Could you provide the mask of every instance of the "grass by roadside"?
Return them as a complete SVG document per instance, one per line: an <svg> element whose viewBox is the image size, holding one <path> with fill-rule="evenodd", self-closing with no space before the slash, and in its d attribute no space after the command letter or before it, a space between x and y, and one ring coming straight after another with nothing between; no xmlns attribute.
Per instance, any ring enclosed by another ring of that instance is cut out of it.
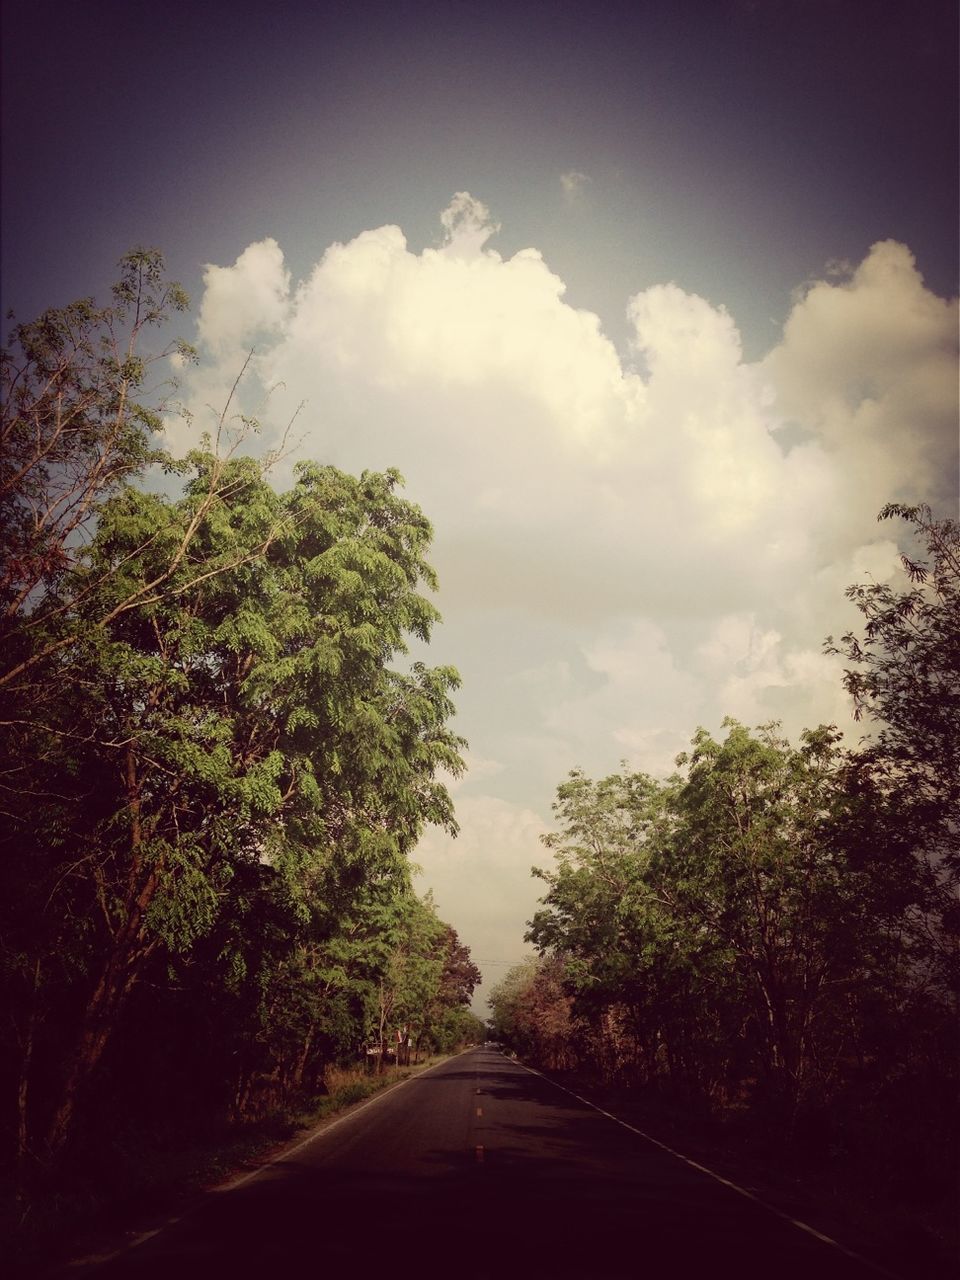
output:
<svg viewBox="0 0 960 1280"><path fill-rule="evenodd" d="M152 1134L117 1132L98 1151L78 1152L68 1172L19 1203L9 1186L4 1187L0 1218L0 1254L16 1275L31 1276L73 1257L108 1251L111 1241L120 1241L146 1216L167 1218L188 1204L193 1197L256 1168L317 1127L384 1090L451 1056L435 1055L412 1067L389 1067L377 1075L360 1068L330 1068L325 1075L326 1093L241 1128L224 1124L208 1128L196 1141L188 1143L170 1138L159 1129Z"/></svg>
<svg viewBox="0 0 960 1280"><path fill-rule="evenodd" d="M542 1074L623 1120L682 1155L701 1164L793 1218L801 1220L903 1280L936 1280L954 1273L959 1251L956 1187L913 1202L892 1196L855 1162L838 1158L825 1163L762 1137L746 1125L722 1121L688 1110L653 1093L605 1084L583 1073L542 1070Z"/></svg>

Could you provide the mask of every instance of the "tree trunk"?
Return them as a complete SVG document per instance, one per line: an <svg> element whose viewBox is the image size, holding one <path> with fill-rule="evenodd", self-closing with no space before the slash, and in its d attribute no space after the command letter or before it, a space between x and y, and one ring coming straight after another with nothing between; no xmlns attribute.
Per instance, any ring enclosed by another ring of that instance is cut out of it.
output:
<svg viewBox="0 0 960 1280"><path fill-rule="evenodd" d="M154 943L128 950L126 955L116 950L108 961L87 1004L75 1047L68 1057L60 1098L47 1132L46 1149L51 1156L56 1156L68 1139L82 1095L99 1064L126 1000L141 974L146 960L155 948Z"/></svg>
<svg viewBox="0 0 960 1280"><path fill-rule="evenodd" d="M315 1034L316 1026L312 1024L308 1032L300 1055L292 1076L292 1085L297 1091L301 1089Z"/></svg>
<svg viewBox="0 0 960 1280"><path fill-rule="evenodd" d="M33 985L29 1014L21 1046L20 1067L17 1094L17 1151L18 1191L22 1189L29 1146L28 1104L30 1078L38 1012L41 964L38 958L34 966Z"/></svg>
<svg viewBox="0 0 960 1280"><path fill-rule="evenodd" d="M130 865L123 922L117 930L99 978L86 1007L75 1047L68 1057L60 1098L47 1133L46 1150L53 1157L62 1149L69 1136L81 1096L99 1064L126 1000L142 972L146 961L158 945L158 940L145 941L143 925L144 917L159 887L162 868L160 862L145 868L142 858L144 835L137 756L131 739L123 757L123 774L130 819Z"/></svg>
<svg viewBox="0 0 960 1280"><path fill-rule="evenodd" d="M235 1124L239 1124L242 1120L249 1098L253 1074L253 1069L243 1066L240 1072L234 1097L232 1112L232 1117Z"/></svg>
<svg viewBox="0 0 960 1280"><path fill-rule="evenodd" d="M758 967L756 971L766 1012L766 1040L772 1080L776 1094L784 1110L785 1130L788 1142L792 1140L799 1101L799 1088L796 1038L792 1033L785 995L780 983L773 975L763 973Z"/></svg>
<svg viewBox="0 0 960 1280"><path fill-rule="evenodd" d="M387 1015L383 980L381 979L379 985L379 1043L378 1074L385 1070L386 1040L385 1031Z"/></svg>

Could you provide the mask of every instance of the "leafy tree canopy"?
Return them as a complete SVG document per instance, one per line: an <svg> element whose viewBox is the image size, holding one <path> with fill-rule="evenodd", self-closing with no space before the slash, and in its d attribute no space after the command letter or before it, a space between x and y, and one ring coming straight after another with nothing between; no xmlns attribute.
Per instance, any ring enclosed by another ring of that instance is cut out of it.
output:
<svg viewBox="0 0 960 1280"><path fill-rule="evenodd" d="M903 817L901 827L914 843L923 843L956 880L960 875L960 525L955 519L935 519L929 507L888 504L880 513L879 520L901 519L910 523L917 550L901 559L909 583L904 589L887 582L853 584L846 593L864 617L862 635L850 630L836 643L829 637L826 651L841 655L850 663L843 682L854 700L855 714L869 725L870 736L859 752L859 764L879 777Z"/></svg>
<svg viewBox="0 0 960 1280"><path fill-rule="evenodd" d="M48 990L65 985L82 1014L57 1049L63 1071L47 1069L46 1093L34 1110L51 1114L47 1142L54 1150L65 1141L80 1097L151 957L188 955L231 908L249 914L249 895L268 892L307 930L321 902L331 920L368 884L406 876L406 858L426 822L457 829L440 771L460 772L462 741L448 728L458 676L452 668L401 663L410 635L426 641L439 614L425 593L437 584L426 555L433 531L420 509L400 496L397 471L351 476L313 461L299 463L293 488L279 493L268 481L271 461L241 454L249 422L231 427L226 406L215 433L175 466L157 443L162 403L145 383L153 358L138 353L143 332L186 303L181 289L164 281L160 255L140 250L123 261L112 308L78 304L16 328L4 360L4 439L0 523L9 536L0 569L5 664L0 672L4 810L2 938L22 1054L21 1146L36 1033ZM157 463L184 476L176 497L145 490L138 481Z"/></svg>

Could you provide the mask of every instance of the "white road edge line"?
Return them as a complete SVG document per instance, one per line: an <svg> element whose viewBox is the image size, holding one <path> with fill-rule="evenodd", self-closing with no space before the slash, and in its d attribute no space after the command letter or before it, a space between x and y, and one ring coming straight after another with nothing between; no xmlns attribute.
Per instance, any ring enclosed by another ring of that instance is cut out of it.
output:
<svg viewBox="0 0 960 1280"><path fill-rule="evenodd" d="M864 1257L806 1223L793 1217L744 1188L674 1150L665 1144L558 1083L541 1072L514 1059L515 1063L526 1071L537 1076L628 1130L636 1134L692 1168L704 1174L797 1228L890 1280L904 1280L901 1276Z"/></svg>
<svg viewBox="0 0 960 1280"><path fill-rule="evenodd" d="M273 1165L294 1155L332 1130L411 1082L424 1076L471 1050L466 1049L416 1073L380 1091L360 1105L354 1107L330 1122L321 1121L308 1136L290 1148L285 1148L250 1172L209 1189L206 1194L225 1194L247 1184ZM107 1254L92 1255L70 1260L60 1269L61 1273L87 1268L97 1269L128 1252L198 1211L205 1202L198 1202L179 1215L168 1219L159 1226L143 1233Z"/></svg>
<svg viewBox="0 0 960 1280"><path fill-rule="evenodd" d="M461 1054L455 1054L441 1062L426 1068L380 1091L361 1104L351 1109L332 1121L320 1123L311 1133L291 1148L284 1149L247 1174L212 1188L214 1194L227 1193L247 1184L272 1166L290 1158L314 1142L324 1137L335 1128L348 1121L403 1087L445 1065Z"/></svg>

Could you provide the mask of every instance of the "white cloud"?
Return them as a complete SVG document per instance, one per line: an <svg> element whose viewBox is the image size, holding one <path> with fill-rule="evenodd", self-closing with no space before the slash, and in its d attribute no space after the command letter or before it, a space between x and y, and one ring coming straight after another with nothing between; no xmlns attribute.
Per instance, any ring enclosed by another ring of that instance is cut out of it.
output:
<svg viewBox="0 0 960 1280"><path fill-rule="evenodd" d="M452 258L472 259L480 254L488 240L500 230L500 225L493 222L489 209L482 201L476 199L467 192L463 191L455 194L449 206L439 216L445 233L443 250Z"/></svg>
<svg viewBox="0 0 960 1280"><path fill-rule="evenodd" d="M956 309L926 290L907 248L889 241L874 246L859 266L806 286L796 300L778 345L758 364L745 362L735 320L723 307L669 283L651 285L625 302L635 342L623 359L595 316L566 302L564 284L533 247L504 258L486 245L497 227L483 202L461 191L442 216L442 246L414 253L395 225L366 230L348 243L332 245L295 290L273 240L249 247L232 268L209 267L199 329L214 362L185 376L195 405L213 404L237 374L237 354L255 334L263 340L255 368L265 387L285 383L275 402L277 420L306 398L304 453L354 471L397 465L434 524L446 627L443 656L469 671L459 728L481 753L457 795L464 835L450 848L431 835L424 846L443 910L467 938L507 900L530 903L526 870L545 790L576 765L608 773L624 755L638 768L664 772L700 722L715 731L727 712L752 723L781 717L790 733L824 720L849 724L838 664L822 655L823 636L844 631L856 618L842 591L851 581L898 573L891 529L874 523L884 501L956 498Z"/></svg>
<svg viewBox="0 0 960 1280"><path fill-rule="evenodd" d="M285 319L289 302L290 275L284 266L282 250L274 239L266 239L248 247L230 269L207 264L204 270L204 294L198 321L198 335L201 341L217 355L227 354L233 357L238 349L249 348L257 338L275 331Z"/></svg>
<svg viewBox="0 0 960 1280"><path fill-rule="evenodd" d="M444 782L450 792L456 794L469 784L475 784L480 781L501 774L505 767L503 763L497 760L485 757L467 748L462 751L465 767L462 773L458 777L444 772Z"/></svg>
<svg viewBox="0 0 960 1280"><path fill-rule="evenodd" d="M956 500L956 426L958 410L956 305L927 291L908 247L893 241L875 243L862 263L837 282L820 281L809 287L790 313L782 341L762 363L761 371L775 391L774 411L816 433L837 468L856 469L855 501L849 512L858 524L893 496L926 496L945 501Z"/></svg>
<svg viewBox="0 0 960 1280"><path fill-rule="evenodd" d="M417 880L419 889L432 888L440 916L452 923L474 955L484 976L483 988L475 996L474 1006L480 1014L491 987L503 977L509 963L517 961L529 948L522 942L527 922L535 910L543 884L530 876L531 866L549 867L552 861L539 839L549 825L532 809L489 795L462 797L458 802L459 837L455 841L441 832L431 829L419 844L415 858L421 870Z"/></svg>
<svg viewBox="0 0 960 1280"><path fill-rule="evenodd" d="M560 182L565 198L571 202L577 199L584 187L592 181L587 174L576 170L567 170L560 175Z"/></svg>
<svg viewBox="0 0 960 1280"><path fill-rule="evenodd" d="M714 723L727 714L750 726L778 720L794 739L802 729L819 722L849 724L848 704L842 685L842 662L816 649L790 647L776 630L760 630L752 614L722 619L700 649L706 679L713 689Z"/></svg>

